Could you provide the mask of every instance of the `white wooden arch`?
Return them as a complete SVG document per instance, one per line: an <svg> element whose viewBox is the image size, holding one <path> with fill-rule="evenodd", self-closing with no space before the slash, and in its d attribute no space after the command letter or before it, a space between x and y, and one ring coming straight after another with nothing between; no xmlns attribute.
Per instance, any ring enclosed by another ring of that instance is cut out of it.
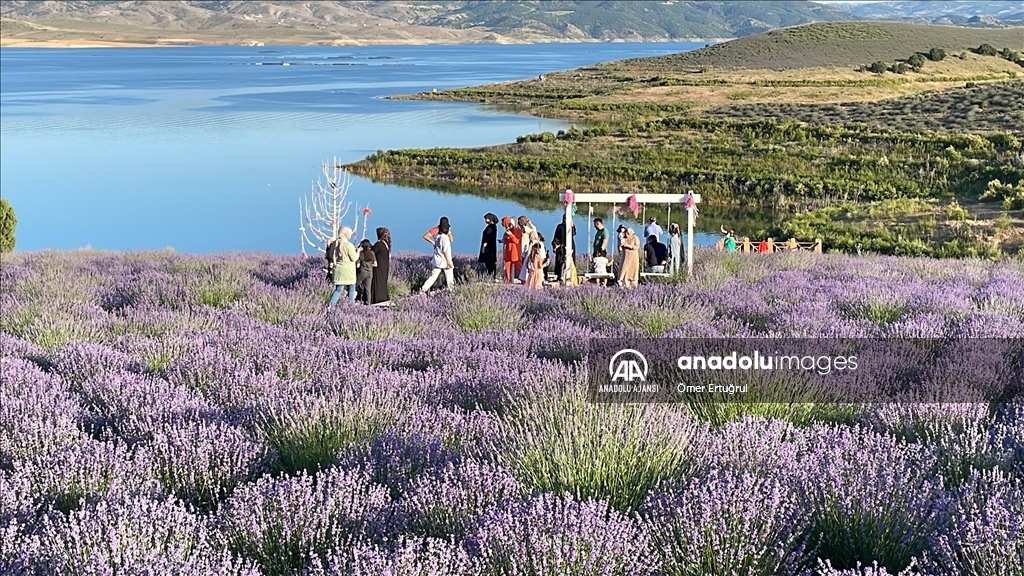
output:
<svg viewBox="0 0 1024 576"><path fill-rule="evenodd" d="M680 204L684 203L688 195L692 194L695 205L701 202L701 195L690 190L684 194L637 194L605 193L587 193L573 194L573 203L565 205L565 218L567 225L565 244L566 255L563 278L569 278L571 273L573 246L572 230L573 224L573 204L584 203L622 204L628 202L630 198L634 196L638 204ZM688 208L687 214L686 264L688 274L692 274L694 238L695 208ZM561 202L565 203L566 194L561 194L559 198ZM587 227L592 224L588 220Z"/></svg>

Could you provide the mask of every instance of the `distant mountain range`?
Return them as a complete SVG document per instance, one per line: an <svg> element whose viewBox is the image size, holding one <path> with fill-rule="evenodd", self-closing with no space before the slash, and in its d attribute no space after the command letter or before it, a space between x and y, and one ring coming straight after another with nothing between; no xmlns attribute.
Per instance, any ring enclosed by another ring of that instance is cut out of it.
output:
<svg viewBox="0 0 1024 576"><path fill-rule="evenodd" d="M1008 1L922 1L876 2L841 4L831 4L831 6L858 18L865 19L902 21L946 25L993 26L1024 23L1024 2L1017 0Z"/></svg>
<svg viewBox="0 0 1024 576"><path fill-rule="evenodd" d="M483 43L566 41L642 41L734 38L810 22L868 19L888 19L998 27L1003 21L1021 18L1021 2L902 2L859 4L825 4L802 0L778 1L591 1L484 0L394 1L365 0L292 2L288 1L190 0L141 1L137 0L0 0L0 40L5 45L94 43L99 44L273 44Z"/></svg>
<svg viewBox="0 0 1024 576"><path fill-rule="evenodd" d="M55 37L68 39L76 33L102 37L108 41L137 41L145 37L209 39L278 41L289 38L314 43L425 41L503 42L710 39L732 38L814 21L850 20L854 17L828 5L805 1L451 1L296 1L91 1L83 0L49 1L2 0L0 14L5 19L5 39Z"/></svg>

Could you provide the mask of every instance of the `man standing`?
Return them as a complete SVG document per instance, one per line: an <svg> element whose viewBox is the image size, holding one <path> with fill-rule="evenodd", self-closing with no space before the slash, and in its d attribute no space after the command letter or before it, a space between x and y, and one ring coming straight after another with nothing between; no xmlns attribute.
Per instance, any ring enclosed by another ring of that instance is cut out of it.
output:
<svg viewBox="0 0 1024 576"><path fill-rule="evenodd" d="M651 217L647 226L645 226L643 233L645 238L648 238L653 235L660 241L660 235L664 232L661 228L657 223L655 217Z"/></svg>
<svg viewBox="0 0 1024 576"><path fill-rule="evenodd" d="M344 226L338 229L338 237L328 245L327 249L330 256L332 278L335 288L327 308L334 307L343 293L347 288L349 302L354 304L356 296L356 262L357 256L355 248L350 242L350 238L353 232L351 228Z"/></svg>
<svg viewBox="0 0 1024 576"><path fill-rule="evenodd" d="M593 242L592 251L592 255L595 255L601 252L607 252L608 246L608 234L601 218L595 218L594 222L594 226L596 230Z"/></svg>

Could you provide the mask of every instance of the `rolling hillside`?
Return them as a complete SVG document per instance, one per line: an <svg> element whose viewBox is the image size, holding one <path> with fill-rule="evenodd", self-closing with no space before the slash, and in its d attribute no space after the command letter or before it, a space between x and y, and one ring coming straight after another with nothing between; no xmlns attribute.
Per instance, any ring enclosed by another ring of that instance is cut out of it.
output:
<svg viewBox="0 0 1024 576"><path fill-rule="evenodd" d="M878 60L889 61L906 57L915 52L925 52L936 47L951 51L977 47L983 43L1016 49L1024 48L1024 28L989 29L882 22L850 22L846 23L823 23L777 30L716 45L692 52L646 59L648 68L702 66L773 69L798 68L820 66L858 66Z"/></svg>

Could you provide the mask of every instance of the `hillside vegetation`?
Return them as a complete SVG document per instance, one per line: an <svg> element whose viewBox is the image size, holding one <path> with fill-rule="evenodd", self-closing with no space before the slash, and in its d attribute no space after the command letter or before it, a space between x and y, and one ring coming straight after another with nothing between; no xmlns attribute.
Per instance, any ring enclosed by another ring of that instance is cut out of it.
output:
<svg viewBox="0 0 1024 576"><path fill-rule="evenodd" d="M843 23L821 23L776 30L686 53L644 59L643 65L646 70L664 69L669 70L699 66L781 69L829 66L855 66L878 60L892 60L905 57L915 52L925 52L934 47L944 48L948 51L969 49L984 43L1015 48L1024 48L1024 28L990 29L883 22L847 22ZM635 61L622 61L623 66Z"/></svg>
<svg viewBox="0 0 1024 576"><path fill-rule="evenodd" d="M890 23L814 23L736 40L690 52L674 55L617 61L518 81L421 94L417 97L526 107L536 115L611 120L626 116L676 114L692 109L739 103L777 102L784 103L868 102L922 92L962 87L964 83L1009 80L1024 76L1024 28L991 30ZM984 44L1003 52L988 56L971 52ZM875 61L895 71L872 73L867 70ZM925 58L933 49L944 53L941 61ZM922 60L918 67L907 64L915 58Z"/></svg>
<svg viewBox="0 0 1024 576"><path fill-rule="evenodd" d="M555 206L556 193L566 187L585 192L667 192L692 188L705 195L702 224L715 231L722 224L754 239L768 236L824 241L826 249L943 256L1013 254L1024 246L1024 80L1019 44L998 44L1007 31L958 29L901 24L812 24L789 31L778 31L694 52L690 59L697 62L711 54L756 54L755 46L780 46L768 36L802 39L788 44L791 56L778 51L777 61L798 61L810 42L834 37L840 48L819 58L843 57L852 65L785 69L696 67L681 64L685 55L613 62L532 79L417 96L518 106L534 114L590 120L586 127L555 134L524 135L515 144L468 150L441 149L379 152L350 167L361 175L458 192L479 188L481 194ZM884 63L882 73L867 72L866 64L883 52L868 50L883 35L900 44L902 32L908 39L900 59ZM981 43L964 51L954 48L970 40ZM884 67L906 68L903 73L887 72ZM752 56L744 62L766 63Z"/></svg>
<svg viewBox="0 0 1024 576"><path fill-rule="evenodd" d="M730 38L813 21L848 20L852 16L825 5L800 1L746 2L635 1L631 2L551 1L492 2L482 1L407 2L367 1L358 2L208 1L142 2L129 1L2 1L0 12L5 19L3 41L7 45L57 41L102 43L241 43L254 42L296 44L583 41Z"/></svg>

